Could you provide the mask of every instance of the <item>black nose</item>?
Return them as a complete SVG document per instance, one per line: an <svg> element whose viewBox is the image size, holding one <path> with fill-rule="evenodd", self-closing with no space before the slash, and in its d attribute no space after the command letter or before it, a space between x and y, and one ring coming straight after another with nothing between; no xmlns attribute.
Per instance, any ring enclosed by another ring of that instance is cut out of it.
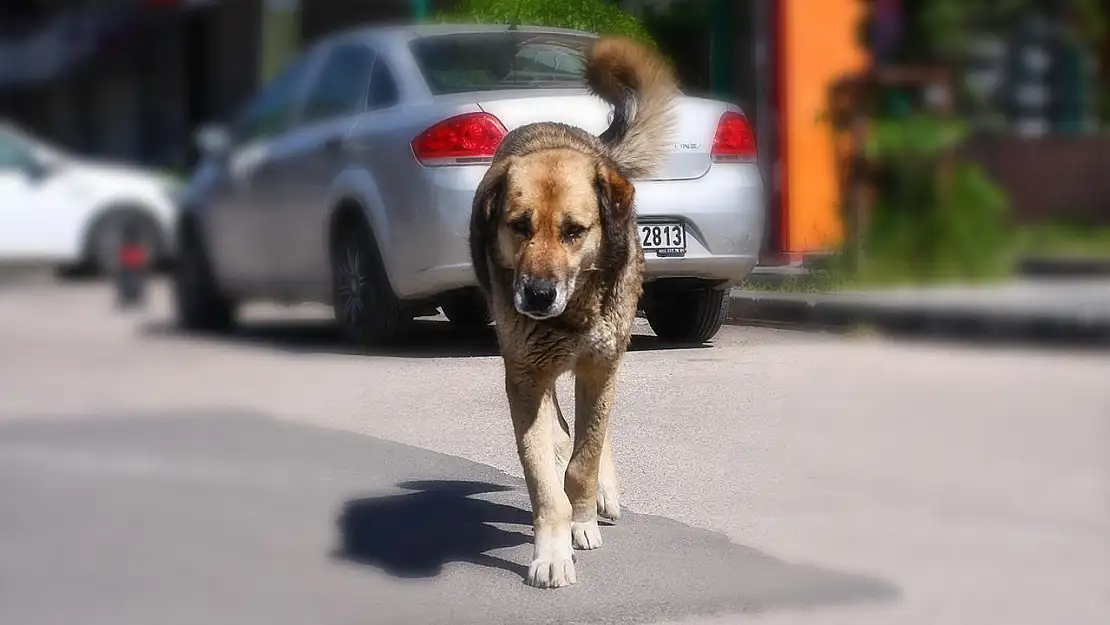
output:
<svg viewBox="0 0 1110 625"><path fill-rule="evenodd" d="M544 279L534 279L529 281L524 285L523 294L523 298L525 306L529 311L541 312L549 309L555 301L557 293L555 281Z"/></svg>

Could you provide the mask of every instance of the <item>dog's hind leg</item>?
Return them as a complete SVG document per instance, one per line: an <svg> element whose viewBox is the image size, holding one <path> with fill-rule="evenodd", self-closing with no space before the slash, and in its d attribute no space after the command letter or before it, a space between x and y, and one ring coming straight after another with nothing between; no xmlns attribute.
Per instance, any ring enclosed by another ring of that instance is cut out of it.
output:
<svg viewBox="0 0 1110 625"><path fill-rule="evenodd" d="M571 537L571 505L563 489L556 467L555 447L552 434L559 427L554 395L554 379L538 379L544 377L534 372L513 371L506 367L506 385L519 454L533 510L534 550L526 581L529 585L544 588L556 588L576 583Z"/></svg>
<svg viewBox="0 0 1110 625"><path fill-rule="evenodd" d="M598 515L598 501L599 473L607 436L608 421L615 395L616 374L619 362L584 360L577 364L575 374L575 421L573 450L565 481L565 487L572 509L572 545L579 549L594 549L600 547L602 543L597 521Z"/></svg>
<svg viewBox="0 0 1110 625"><path fill-rule="evenodd" d="M597 512L600 517L616 521L620 515L620 502L618 476L612 455L611 442L611 436L607 430L603 443L599 467L597 494Z"/></svg>

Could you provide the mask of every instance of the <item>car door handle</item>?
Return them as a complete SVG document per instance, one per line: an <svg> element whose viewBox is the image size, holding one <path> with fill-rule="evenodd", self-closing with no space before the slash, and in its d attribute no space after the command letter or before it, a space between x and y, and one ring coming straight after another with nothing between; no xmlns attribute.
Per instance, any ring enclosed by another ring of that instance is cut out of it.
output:
<svg viewBox="0 0 1110 625"><path fill-rule="evenodd" d="M325 151L332 153L337 153L342 152L345 146L345 141L340 137L331 137L326 139L323 145Z"/></svg>

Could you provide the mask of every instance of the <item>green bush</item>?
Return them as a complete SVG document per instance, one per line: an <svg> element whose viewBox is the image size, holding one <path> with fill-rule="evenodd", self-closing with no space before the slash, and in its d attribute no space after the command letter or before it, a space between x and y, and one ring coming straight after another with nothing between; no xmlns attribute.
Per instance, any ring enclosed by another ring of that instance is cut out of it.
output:
<svg viewBox="0 0 1110 625"><path fill-rule="evenodd" d="M877 122L866 150L875 175L875 199L865 240L860 279L867 281L890 282L902 281L925 282L952 280L982 280L1001 276L1009 271L1010 229L1008 217L1009 202L1004 192L988 178L978 166L960 159L955 151L964 134L961 125L915 115L909 119Z"/></svg>
<svg viewBox="0 0 1110 625"><path fill-rule="evenodd" d="M439 21L531 25L575 29L600 34L610 34L625 35L651 45L655 45L644 27L630 14L603 0L459 0L455 11L438 15Z"/></svg>

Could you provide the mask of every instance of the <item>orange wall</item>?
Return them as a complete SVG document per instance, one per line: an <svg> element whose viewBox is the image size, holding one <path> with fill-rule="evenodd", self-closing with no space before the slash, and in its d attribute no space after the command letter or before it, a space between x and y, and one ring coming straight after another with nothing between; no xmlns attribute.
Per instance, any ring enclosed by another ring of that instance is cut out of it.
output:
<svg viewBox="0 0 1110 625"><path fill-rule="evenodd" d="M831 81L846 73L863 68L865 54L856 41L857 25L862 16L864 3L859 0L779 0L781 11L780 35L784 64L780 68L784 99L786 191L784 234L784 251L795 253L826 250L837 244L841 236L831 134L829 127L818 120L827 107L827 89Z"/></svg>

